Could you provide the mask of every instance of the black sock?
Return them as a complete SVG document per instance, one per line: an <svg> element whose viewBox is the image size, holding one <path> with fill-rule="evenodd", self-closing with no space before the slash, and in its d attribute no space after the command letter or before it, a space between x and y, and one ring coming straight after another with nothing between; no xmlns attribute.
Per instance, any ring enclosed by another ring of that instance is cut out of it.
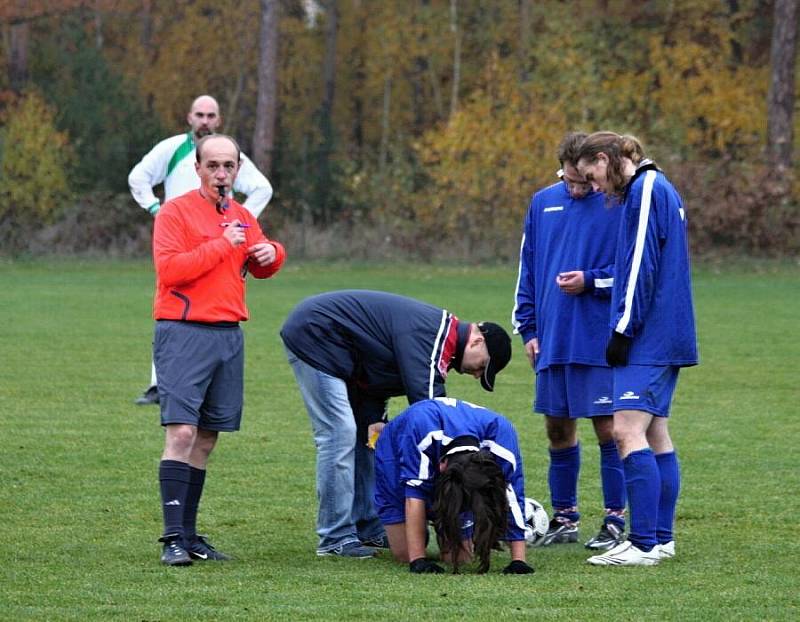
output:
<svg viewBox="0 0 800 622"><path fill-rule="evenodd" d="M198 469L189 465L189 480L183 515L183 525L184 535L187 541L191 541L196 535L196 520L200 499L202 495L206 472L204 469Z"/></svg>
<svg viewBox="0 0 800 622"><path fill-rule="evenodd" d="M183 519L190 476L189 470L190 466L186 463L173 460L162 460L159 465L159 478L161 494L164 526L164 535L173 534L183 535Z"/></svg>

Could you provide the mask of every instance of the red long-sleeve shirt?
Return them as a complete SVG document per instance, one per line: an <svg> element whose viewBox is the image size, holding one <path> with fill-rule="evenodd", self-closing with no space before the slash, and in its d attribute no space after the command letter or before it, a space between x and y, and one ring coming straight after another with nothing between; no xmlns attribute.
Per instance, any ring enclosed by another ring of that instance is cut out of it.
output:
<svg viewBox="0 0 800 622"><path fill-rule="evenodd" d="M245 276L248 271L256 278L268 278L278 272L285 259L285 249L280 243L267 239L249 210L228 198L228 208L223 215L217 213L215 205L204 199L196 189L164 204L155 219L153 239L153 254L157 279L153 313L155 319L183 320L200 322L245 321L249 316L245 301ZM276 248L276 260L263 268L248 257L247 249L258 242L268 242ZM237 220L249 226L245 229L246 242L234 248L223 236L225 223Z"/></svg>

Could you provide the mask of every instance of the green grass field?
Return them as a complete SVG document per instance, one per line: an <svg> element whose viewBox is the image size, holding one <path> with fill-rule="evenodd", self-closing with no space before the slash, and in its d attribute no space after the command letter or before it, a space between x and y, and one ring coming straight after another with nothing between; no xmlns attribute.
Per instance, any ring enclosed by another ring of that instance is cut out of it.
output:
<svg viewBox="0 0 800 622"><path fill-rule="evenodd" d="M447 307L464 320L491 319L508 325L516 276L515 268L433 268L417 265L363 266L290 263L274 281L249 283L245 418L241 433L223 436L211 461L199 525L220 548L237 556L237 562L165 569L158 562L161 527L156 472L163 441L157 409L131 403L149 380L152 282L150 263L56 261L0 264L0 435L0 620L438 620L614 620L791 620L800 618L800 548L796 531L800 509L798 386L800 276L797 264L744 264L719 270L698 269L694 282L703 365L681 373L671 427L683 466L683 488L677 519L677 558L653 568L594 568L585 563L587 553L580 544L531 550L534 576L502 576L507 554L497 553L489 575L415 576L389 559L349 560L315 557L314 453L310 427L277 334L282 320L297 300L320 291L350 287L392 290ZM531 414L532 376L517 340L511 366L500 375L495 393L484 393L473 379L452 374L447 393L496 409L514 421L521 436L528 494L546 502L547 447L541 417ZM597 529L601 516L597 448L588 425L580 426L585 448L579 493L586 537ZM404 407L401 400L392 401L393 413Z"/></svg>

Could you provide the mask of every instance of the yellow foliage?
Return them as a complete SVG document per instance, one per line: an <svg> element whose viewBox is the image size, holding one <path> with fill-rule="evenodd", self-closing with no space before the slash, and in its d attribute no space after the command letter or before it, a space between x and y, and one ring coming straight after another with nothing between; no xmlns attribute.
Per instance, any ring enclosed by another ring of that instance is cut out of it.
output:
<svg viewBox="0 0 800 622"><path fill-rule="evenodd" d="M476 93L446 125L425 135L417 149L433 182L428 199L415 204L416 220L430 231L436 231L443 236L460 236L468 238L470 243L512 238L521 227L529 198L535 190L556 180L554 173L558 166L555 152L557 145L567 130L567 119L561 106L539 96L533 88L523 89L518 86L512 70L494 61L489 69L492 79L486 82L492 86ZM497 250L503 254L511 254L511 249Z"/></svg>
<svg viewBox="0 0 800 622"><path fill-rule="evenodd" d="M0 179L4 180L0 188L0 219L5 221L12 219L19 223L31 220L42 222L49 222L68 197L69 190L67 172L71 157L67 134L55 130L54 113L37 92L29 90L10 111L7 124L2 131L2 151L0 155Z"/></svg>
<svg viewBox="0 0 800 622"><path fill-rule="evenodd" d="M663 119L673 127L684 127L687 146L702 155L711 151L728 152L734 148L759 148L765 139L766 94L768 79L768 70L742 66L731 68L725 61L726 56L717 49L690 42L677 46L666 47L656 38L651 41L652 81L660 86L649 94L656 108L656 119Z"/></svg>

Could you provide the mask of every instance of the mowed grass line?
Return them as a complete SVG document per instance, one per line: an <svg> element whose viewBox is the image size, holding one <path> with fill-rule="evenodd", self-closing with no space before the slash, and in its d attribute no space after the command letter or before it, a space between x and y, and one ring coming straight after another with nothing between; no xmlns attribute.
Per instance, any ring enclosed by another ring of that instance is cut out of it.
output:
<svg viewBox="0 0 800 622"><path fill-rule="evenodd" d="M800 284L796 265L696 271L695 290L703 365L682 372L671 424L684 474L677 528L678 558L655 568L606 569L587 566L583 546L570 545L529 552L537 573L524 578L499 575L508 556L498 553L488 576L413 576L384 556L374 561L315 558L314 448L307 419L278 337L280 323L296 302L315 292L348 287L384 289L414 296L451 309L464 320L490 319L507 325L516 275L514 268L290 264L275 280L248 284L252 320L247 323L246 408L242 432L223 436L211 464L199 524L220 547L239 558L231 563L169 570L158 565L160 518L156 470L163 440L156 409L133 406L132 400L148 381L152 323L148 320L153 278L148 262L68 262L0 263L0 331L3 361L0 367L0 519L4 544L0 548L0 620L384 620L532 619L536 617L739 620L798 619L798 545L792 531L799 509L796 310ZM528 494L547 503L547 452L541 417L531 414L532 377L518 340L510 367L499 376L496 393L487 394L470 378L450 375L448 393L493 408L515 421L522 442ZM581 425L583 452L580 495L584 537L597 530L601 515L597 448L588 425ZM392 400L393 414L403 408L404 400Z"/></svg>

